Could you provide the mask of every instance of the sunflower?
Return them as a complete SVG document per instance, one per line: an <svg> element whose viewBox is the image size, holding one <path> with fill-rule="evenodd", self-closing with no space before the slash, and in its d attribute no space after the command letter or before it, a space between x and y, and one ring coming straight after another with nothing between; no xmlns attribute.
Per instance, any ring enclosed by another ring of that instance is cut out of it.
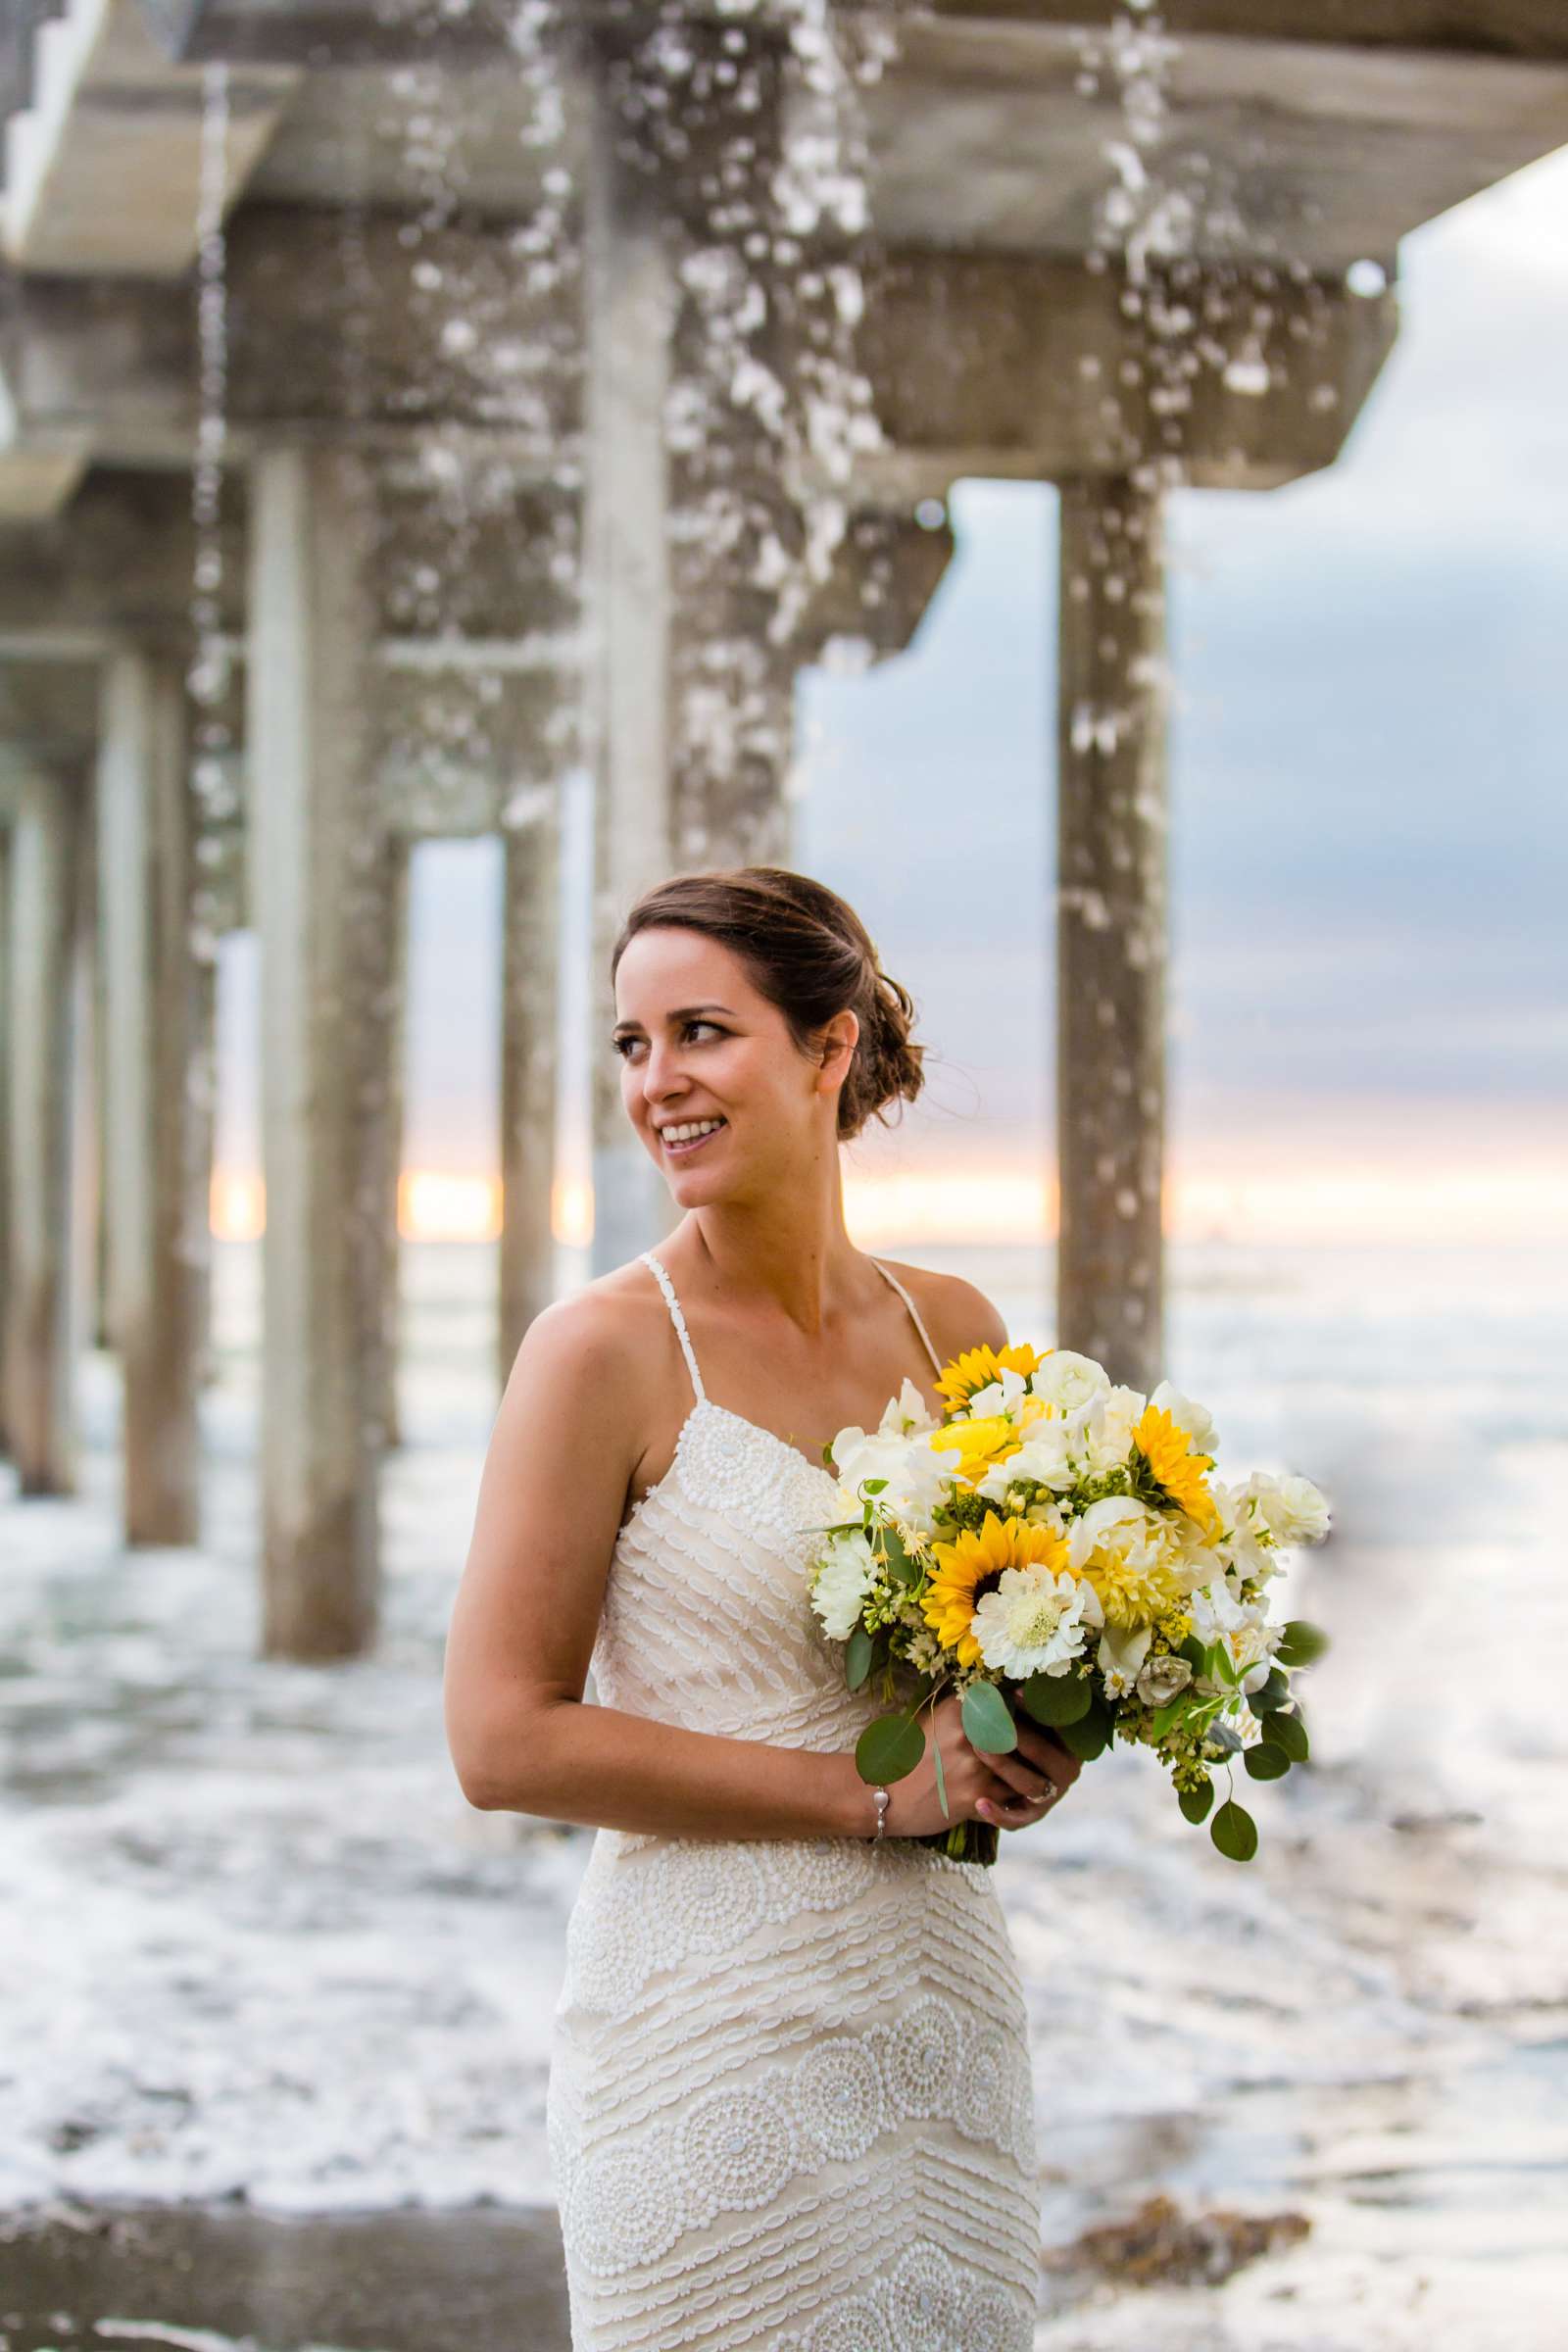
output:
<svg viewBox="0 0 1568 2352"><path fill-rule="evenodd" d="M1148 1461L1152 1475L1165 1494L1208 1532L1217 1532L1220 1523L1218 1509L1202 1474L1213 1466L1213 1457L1191 1450L1192 1435L1175 1422L1167 1409L1149 1405L1134 1428L1133 1441Z"/></svg>
<svg viewBox="0 0 1568 2352"><path fill-rule="evenodd" d="M1003 1368L1012 1368L1028 1378L1045 1358L1029 1343L1008 1344L998 1351L987 1344L969 1348L946 1364L936 1385L951 1409L963 1406L970 1396L998 1379Z"/></svg>
<svg viewBox="0 0 1568 2352"><path fill-rule="evenodd" d="M923 1616L965 1668L983 1662L980 1644L970 1630L980 1592L996 1588L1004 1569L1038 1563L1056 1573L1067 1565L1067 1544L1056 1530L1008 1517L1005 1521L988 1509L980 1531L962 1530L952 1542L937 1542L931 1546L935 1564L922 1599Z"/></svg>

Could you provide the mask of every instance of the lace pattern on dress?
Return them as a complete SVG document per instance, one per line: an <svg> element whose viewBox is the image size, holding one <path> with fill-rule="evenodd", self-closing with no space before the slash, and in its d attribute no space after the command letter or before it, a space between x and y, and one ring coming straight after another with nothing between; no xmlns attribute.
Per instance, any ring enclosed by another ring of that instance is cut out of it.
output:
<svg viewBox="0 0 1568 2352"><path fill-rule="evenodd" d="M585 2013L612 2016L628 2013L655 1973L677 1968L695 1954L726 1954L764 1925L783 1929L812 1913L845 1916L856 1901L891 1880L956 1874L989 1910L996 1900L991 1869L910 1842L826 1838L796 1840L659 1839L657 1886L638 1869L612 1869L597 1875L588 1899L575 1906L566 1931L566 1969L559 2005L574 2004ZM612 1843L606 1857L616 1857L626 1850ZM934 1891L912 1897L927 1903L937 1899Z"/></svg>
<svg viewBox="0 0 1568 2352"><path fill-rule="evenodd" d="M562 2229L570 2257L582 2269L604 2278L664 2256L689 2231L705 2229L722 2212L757 2211L775 2203L796 2177L831 2162L863 2158L878 2137L910 2118L952 2123L964 2140L988 2143L1020 2165L1034 2165L1032 2092L1027 2054L1014 2034L933 1991L860 2033L821 2038L794 2059L769 2065L741 2082L719 2082L682 2102L680 2110L638 2132L626 2132L574 2168L563 2185Z"/></svg>

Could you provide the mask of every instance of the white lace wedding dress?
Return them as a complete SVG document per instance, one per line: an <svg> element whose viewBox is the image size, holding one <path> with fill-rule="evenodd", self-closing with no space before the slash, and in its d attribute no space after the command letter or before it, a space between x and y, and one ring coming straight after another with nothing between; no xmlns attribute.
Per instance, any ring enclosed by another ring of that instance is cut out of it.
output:
<svg viewBox="0 0 1568 2352"><path fill-rule="evenodd" d="M1029 2352L1036 2305L1040 2213L1026 2006L993 1870L912 1843L849 1837L751 1839L658 1836L599 1829L567 1926L565 1976L554 2017L546 2120L565 2255L574 2352ZM803 1576L810 1527L834 1516L836 1480L779 1437L709 1400L667 1271L650 1251L697 1392L669 1471L618 1531L592 1665L602 1704L722 1736L818 1751L849 1749L885 1701L845 1690L841 1657L809 1613ZM906 1288L880 1267L907 1304L935 1369L942 1367Z"/></svg>

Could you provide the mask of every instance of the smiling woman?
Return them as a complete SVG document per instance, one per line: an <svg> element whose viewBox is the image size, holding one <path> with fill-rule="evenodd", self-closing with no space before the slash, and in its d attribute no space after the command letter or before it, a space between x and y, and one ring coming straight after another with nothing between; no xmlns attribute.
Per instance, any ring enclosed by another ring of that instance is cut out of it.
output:
<svg viewBox="0 0 1568 2352"><path fill-rule="evenodd" d="M624 1111L685 1214L659 1247L534 1317L498 1415L447 1652L447 1719L455 1762L472 1802L593 1824L599 1833L567 1925L565 1973L554 2021L547 2115L577 2352L661 2352L698 2336L715 2352L898 2343L1025 2352L1033 2337L1039 2222L1032 2082L1023 1989L992 1870L920 1840L959 1820L1033 1826L1071 1784L1077 1764L1052 1734L1020 1721L1015 1751L981 1756L951 1693L922 1712L923 1761L888 1789L864 1785L855 1748L887 1694L850 1687L808 1605L806 1562L840 1491L823 1441L845 1425L872 1426L911 1380L932 1405L946 1356L1007 1336L994 1304L965 1281L867 1257L844 1224L840 1146L921 1089L909 994L886 974L856 912L821 883L779 867L671 877L637 901L616 943L612 966Z"/></svg>

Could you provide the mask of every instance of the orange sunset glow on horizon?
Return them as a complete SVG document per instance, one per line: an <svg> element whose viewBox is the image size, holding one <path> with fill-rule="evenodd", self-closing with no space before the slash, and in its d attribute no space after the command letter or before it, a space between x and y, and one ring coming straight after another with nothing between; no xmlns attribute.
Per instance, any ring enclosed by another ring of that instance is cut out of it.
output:
<svg viewBox="0 0 1568 2352"><path fill-rule="evenodd" d="M1312 1168L1169 1168L1164 1183L1164 1230L1170 1240L1380 1243L1568 1242L1568 1190L1560 1161L1455 1164L1413 1175L1396 1164L1335 1162ZM859 1243L881 1247L893 1242L1030 1247L1054 1238L1058 1220L1055 1177L1014 1168L845 1173L846 1217ZM399 1177L398 1219L401 1239L418 1243L494 1243L501 1231L500 1179L482 1172L408 1169ZM255 1172L220 1168L209 1196L212 1230L220 1240L255 1240L265 1229L265 1186ZM555 1185L552 1221L558 1242L578 1247L592 1239L591 1188L565 1177Z"/></svg>

